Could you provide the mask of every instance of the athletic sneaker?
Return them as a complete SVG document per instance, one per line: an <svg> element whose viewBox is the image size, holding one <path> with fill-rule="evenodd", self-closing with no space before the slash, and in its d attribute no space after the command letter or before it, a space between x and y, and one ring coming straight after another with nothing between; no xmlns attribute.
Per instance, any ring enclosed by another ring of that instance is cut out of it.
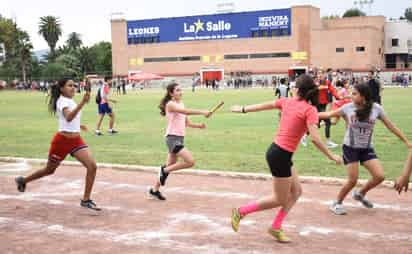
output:
<svg viewBox="0 0 412 254"><path fill-rule="evenodd" d="M281 229L275 230L277 229L269 228L268 231L269 234L275 238L278 242L283 243L287 243L291 242L291 239L285 235L284 231Z"/></svg>
<svg viewBox="0 0 412 254"><path fill-rule="evenodd" d="M168 178L169 173L165 172L164 170L166 166L164 165L160 167L159 172L159 181L162 186L164 186L166 182L167 176Z"/></svg>
<svg viewBox="0 0 412 254"><path fill-rule="evenodd" d="M162 193L158 190L159 191L155 191L151 188L150 187L149 193L150 197L163 201L167 199L161 194Z"/></svg>
<svg viewBox="0 0 412 254"><path fill-rule="evenodd" d="M330 210L336 214L337 215L345 215L346 213L346 211L341 203L339 203L336 201L335 200L331 206L330 205Z"/></svg>
<svg viewBox="0 0 412 254"><path fill-rule="evenodd" d="M305 134L301 139L301 141L300 141L303 146L306 147L307 147L307 135Z"/></svg>
<svg viewBox="0 0 412 254"><path fill-rule="evenodd" d="M233 208L232 211L231 221L232 229L236 232L238 231L239 227L240 221L243 217L240 213L238 208Z"/></svg>
<svg viewBox="0 0 412 254"><path fill-rule="evenodd" d="M97 136L101 136L104 134L102 133L98 130L96 130L95 133Z"/></svg>
<svg viewBox="0 0 412 254"><path fill-rule="evenodd" d="M353 199L357 201L361 202L362 205L367 208L373 208L373 203L372 203L363 196L365 195L362 195L359 191L355 190L354 190L352 194Z"/></svg>
<svg viewBox="0 0 412 254"><path fill-rule="evenodd" d="M17 186L18 191L23 192L25 191L26 185L25 180L24 182L24 177L20 176L15 178L15 182Z"/></svg>
<svg viewBox="0 0 412 254"><path fill-rule="evenodd" d="M113 129L111 129L107 131L109 132L107 133L112 134L116 134L119 132Z"/></svg>
<svg viewBox="0 0 412 254"><path fill-rule="evenodd" d="M98 208L96 204L91 200L90 199L88 200L81 200L80 204L82 207L90 209L96 211L101 211L101 208Z"/></svg>
<svg viewBox="0 0 412 254"><path fill-rule="evenodd" d="M329 140L326 142L327 147L330 148L334 148L338 147L338 144L335 143Z"/></svg>

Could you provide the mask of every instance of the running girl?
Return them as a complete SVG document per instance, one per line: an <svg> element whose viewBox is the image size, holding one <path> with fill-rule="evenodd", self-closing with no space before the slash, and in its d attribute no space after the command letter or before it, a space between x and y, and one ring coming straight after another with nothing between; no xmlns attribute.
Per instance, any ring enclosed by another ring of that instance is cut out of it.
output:
<svg viewBox="0 0 412 254"><path fill-rule="evenodd" d="M283 112L278 132L266 153L266 159L273 176L273 194L248 204L232 210L232 217L231 221L233 230L237 233L239 226L240 220L251 213L277 207L281 207L268 232L280 242L290 242L290 240L284 233L282 229L282 222L300 197L302 190L296 170L293 167L292 157L303 135L308 131L316 147L330 159L339 164L342 160L339 156L332 154L330 150L322 143L318 130L318 116L316 107L319 96L319 91L317 86L309 75L301 75L296 82L297 94L292 98L284 98L262 104L247 106L232 106L232 112L241 113L256 112L260 111L278 109Z"/></svg>
<svg viewBox="0 0 412 254"><path fill-rule="evenodd" d="M338 109L344 105L352 102L351 97L349 91L349 82L344 80L345 81L341 81L339 79L336 83L336 86L338 90L338 96L342 99L334 101L332 105L332 111ZM339 122L340 118L341 117L335 117L331 120L331 124L334 125L335 125Z"/></svg>
<svg viewBox="0 0 412 254"><path fill-rule="evenodd" d="M172 83L167 86L167 91L159 106L161 115L166 117L167 121L166 138L166 144L169 151L166 165L161 166L159 170L159 177L153 188L150 188L148 195L159 200L167 200L160 191L160 187L165 185L167 177L171 172L187 168L194 167L195 162L191 153L188 149L184 147L185 127L204 129L207 127L204 123L200 124L195 124L191 122L187 116L190 115L203 115L207 118L210 114L210 112L206 110L197 110L185 108L182 99L183 92L180 86L176 83ZM183 159L183 162L177 162L178 158Z"/></svg>
<svg viewBox="0 0 412 254"><path fill-rule="evenodd" d="M353 198L358 201L364 206L368 208L373 208L373 204L364 196L372 189L380 184L384 179L384 170L374 150L372 143L372 136L376 120L381 120L388 129L402 140L408 147L412 147L408 140L404 135L388 118L379 104L373 102L370 89L367 84L356 84L352 92L352 103L347 104L335 111L319 113L319 117L322 119L341 116L345 119L347 127L344 139L343 152L343 160L348 173L348 180L338 194L337 199L330 208L335 214L340 215L347 214L342 203L348 193L356 186L359 172L359 163L368 170L372 177L360 190L354 190L352 194Z"/></svg>
<svg viewBox="0 0 412 254"><path fill-rule="evenodd" d="M91 193L95 178L97 166L89 150L87 145L80 136L80 129L87 131L87 127L80 124L81 110L85 104L89 102L90 98L90 91L88 88L78 106L73 99L76 89L73 81L68 79L63 79L51 87L51 92L48 106L49 110L52 114L57 114L59 124L59 128L51 143L47 165L43 168L26 177L21 176L16 178L17 189L21 192L25 191L27 183L49 175L53 174L60 164L68 154L74 157L86 167L87 171L84 194L80 204L83 207L98 211L100 210L90 198Z"/></svg>

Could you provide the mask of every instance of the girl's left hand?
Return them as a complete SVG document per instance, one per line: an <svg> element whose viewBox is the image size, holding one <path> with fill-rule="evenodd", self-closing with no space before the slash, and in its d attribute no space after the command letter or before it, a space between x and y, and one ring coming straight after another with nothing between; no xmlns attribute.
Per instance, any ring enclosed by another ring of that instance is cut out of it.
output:
<svg viewBox="0 0 412 254"><path fill-rule="evenodd" d="M205 129L206 128L206 124L204 123L203 123L199 125L199 129Z"/></svg>
<svg viewBox="0 0 412 254"><path fill-rule="evenodd" d="M80 125L80 129L85 132L88 132L88 129L86 125Z"/></svg>
<svg viewBox="0 0 412 254"><path fill-rule="evenodd" d="M235 105L231 107L231 112L238 113L242 113L242 108L244 107L237 105Z"/></svg>

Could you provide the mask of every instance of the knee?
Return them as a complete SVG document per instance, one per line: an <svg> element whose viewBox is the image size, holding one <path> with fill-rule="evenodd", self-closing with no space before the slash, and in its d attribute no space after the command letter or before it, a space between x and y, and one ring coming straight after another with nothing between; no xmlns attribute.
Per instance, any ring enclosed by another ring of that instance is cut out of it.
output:
<svg viewBox="0 0 412 254"><path fill-rule="evenodd" d="M91 163L87 166L87 168L88 170L94 172L96 172L97 168L97 166L95 162Z"/></svg>
<svg viewBox="0 0 412 254"><path fill-rule="evenodd" d="M188 165L188 167L194 167L195 163L195 160L193 159L189 159L191 160L187 160L186 162Z"/></svg>
<svg viewBox="0 0 412 254"><path fill-rule="evenodd" d="M55 173L56 168L46 168L45 171L46 176L47 175L51 175Z"/></svg>
<svg viewBox="0 0 412 254"><path fill-rule="evenodd" d="M301 197L302 193L302 189L300 187L299 189L292 191L291 196L291 197L293 200L297 200Z"/></svg>
<svg viewBox="0 0 412 254"><path fill-rule="evenodd" d="M377 174L379 175L375 175L374 178L378 183L379 181L379 183L384 181L385 180L385 176L382 174Z"/></svg>
<svg viewBox="0 0 412 254"><path fill-rule="evenodd" d="M358 181L358 180L357 176L356 178L349 178L347 182L347 186L348 185L352 187L355 187Z"/></svg>

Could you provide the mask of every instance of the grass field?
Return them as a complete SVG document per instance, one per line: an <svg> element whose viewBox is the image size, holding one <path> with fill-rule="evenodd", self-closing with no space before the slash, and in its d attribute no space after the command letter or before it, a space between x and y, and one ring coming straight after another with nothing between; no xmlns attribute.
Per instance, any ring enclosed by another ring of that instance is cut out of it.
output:
<svg viewBox="0 0 412 254"><path fill-rule="evenodd" d="M187 108L209 108L221 100L225 101L225 107L210 119L197 116L191 118L193 122L206 122L207 130L188 129L185 144L193 153L197 163L196 168L219 170L251 172L268 172L265 160L265 152L273 137L278 125L278 115L276 111L245 114L247 115L229 113L230 104L252 104L273 99L273 89L252 89L250 90L226 90L214 92L204 90L194 93L185 90L184 101ZM167 154L164 138L165 119L160 116L157 106L164 92L159 90L147 90L131 93L125 96L113 96L120 100L114 108L117 115L116 129L121 133L115 136L106 135L98 137L90 133L83 133L83 137L91 148L95 157L98 162L150 165L159 165L163 163ZM46 158L51 138L57 127L57 120L47 112L44 94L36 92L23 92L1 91L0 96L0 156L10 156L34 158ZM375 148L384 165L387 178L394 179L402 169L407 152L405 145L392 134L379 122L375 129ZM386 112L391 120L412 140L412 131L410 127L412 120L412 90L393 88L384 90L383 101ZM310 144L307 148L301 146L294 157L294 163L301 175L337 176L342 177L346 175L344 167L334 165ZM94 132L97 116L93 95L92 101L83 109L82 123L87 125ZM344 130L344 122L342 121L331 129L333 140L338 143L342 142ZM103 126L106 132L109 120L105 119ZM361 174L364 178L367 174L365 170L361 170ZM81 95L76 95L76 101L81 100ZM341 148L337 148L336 153L341 154ZM321 129L322 137L325 130Z"/></svg>

